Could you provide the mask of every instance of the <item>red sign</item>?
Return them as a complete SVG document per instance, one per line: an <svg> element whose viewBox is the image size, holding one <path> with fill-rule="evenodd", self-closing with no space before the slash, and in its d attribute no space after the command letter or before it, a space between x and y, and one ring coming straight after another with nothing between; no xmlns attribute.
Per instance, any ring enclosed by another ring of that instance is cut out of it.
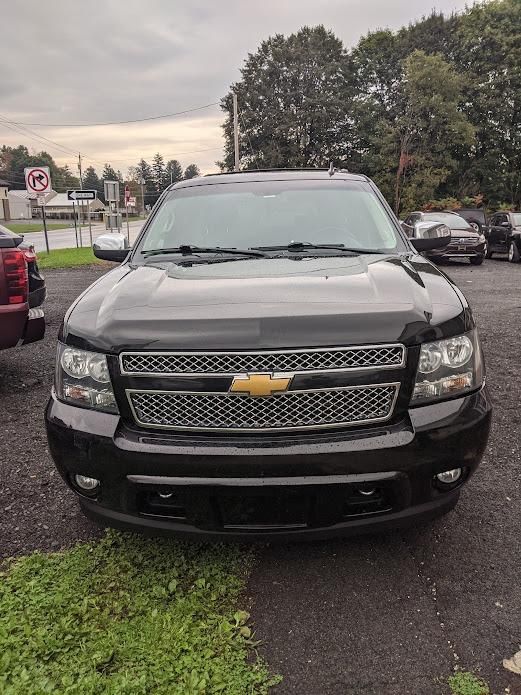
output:
<svg viewBox="0 0 521 695"><path fill-rule="evenodd" d="M125 204L127 205L129 204L130 196L130 190L128 186L125 186L124 192Z"/></svg>

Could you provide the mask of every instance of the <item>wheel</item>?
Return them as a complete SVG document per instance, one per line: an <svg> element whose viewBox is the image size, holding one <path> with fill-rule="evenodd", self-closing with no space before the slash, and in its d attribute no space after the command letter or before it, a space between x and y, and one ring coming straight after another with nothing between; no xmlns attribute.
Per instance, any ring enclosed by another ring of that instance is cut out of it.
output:
<svg viewBox="0 0 521 695"><path fill-rule="evenodd" d="M470 222L469 220L469 224L476 232L481 233L482 231L482 227L481 223L475 220L471 220Z"/></svg>
<svg viewBox="0 0 521 695"><path fill-rule="evenodd" d="M516 244L512 241L511 241L508 253L508 260L513 263L518 263L520 259L520 256L519 251Z"/></svg>
<svg viewBox="0 0 521 695"><path fill-rule="evenodd" d="M492 258L493 252L494 251L491 251L487 242L485 245L485 257L488 259Z"/></svg>
<svg viewBox="0 0 521 695"><path fill-rule="evenodd" d="M476 266L482 265L484 261L485 256L484 255L482 256L477 256L470 259L470 264Z"/></svg>

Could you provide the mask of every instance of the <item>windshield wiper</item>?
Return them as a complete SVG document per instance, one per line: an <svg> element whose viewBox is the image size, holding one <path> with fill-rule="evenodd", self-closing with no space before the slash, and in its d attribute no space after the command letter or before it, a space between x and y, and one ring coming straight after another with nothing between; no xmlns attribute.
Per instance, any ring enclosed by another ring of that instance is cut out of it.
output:
<svg viewBox="0 0 521 695"><path fill-rule="evenodd" d="M176 253L180 253L182 255L193 255L201 253L224 253L255 257L265 257L266 254L259 250L216 247L202 247L185 244L181 244L180 246L175 247L147 250L143 252L143 256L147 257L157 255L164 255Z"/></svg>
<svg viewBox="0 0 521 695"><path fill-rule="evenodd" d="M316 244L308 242L292 242L286 245L270 246L253 247L263 251L269 251L286 250L291 251L324 250L339 251L343 253L358 254L379 254L386 253L376 249L354 248L348 248L341 244Z"/></svg>

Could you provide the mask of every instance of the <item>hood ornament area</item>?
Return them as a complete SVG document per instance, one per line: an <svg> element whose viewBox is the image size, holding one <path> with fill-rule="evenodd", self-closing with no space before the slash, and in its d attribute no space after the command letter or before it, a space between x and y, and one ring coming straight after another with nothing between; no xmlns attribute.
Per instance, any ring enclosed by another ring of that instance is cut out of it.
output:
<svg viewBox="0 0 521 695"><path fill-rule="evenodd" d="M293 375L283 374L259 373L250 374L235 376L228 392L232 393L245 394L251 397L265 397L273 395L277 393L282 393L287 391L293 379Z"/></svg>

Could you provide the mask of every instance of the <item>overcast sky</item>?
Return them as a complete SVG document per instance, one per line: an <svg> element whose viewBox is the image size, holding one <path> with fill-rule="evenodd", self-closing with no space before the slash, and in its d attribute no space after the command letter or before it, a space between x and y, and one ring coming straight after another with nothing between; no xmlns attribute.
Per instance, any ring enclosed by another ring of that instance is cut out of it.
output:
<svg viewBox="0 0 521 695"><path fill-rule="evenodd" d="M128 120L189 109L218 101L239 77L239 69L249 52L254 52L261 41L274 33L292 33L304 25L323 24L334 31L348 48L369 31L388 26L395 29L436 9L447 13L464 9L465 0L186 0L106 0L88 3L77 0L26 1L5 3L2 9L2 67L0 71L0 118L31 123L68 123ZM82 128L29 126L35 132L85 156L85 166L92 164L100 171L106 160L125 173L128 166L159 151L167 158L178 158L184 166L194 160L204 173L215 170L214 161L222 156L222 115L217 105L185 116L139 124ZM0 125L0 144L25 144L31 149L47 149L59 164L74 164L72 155Z"/></svg>

